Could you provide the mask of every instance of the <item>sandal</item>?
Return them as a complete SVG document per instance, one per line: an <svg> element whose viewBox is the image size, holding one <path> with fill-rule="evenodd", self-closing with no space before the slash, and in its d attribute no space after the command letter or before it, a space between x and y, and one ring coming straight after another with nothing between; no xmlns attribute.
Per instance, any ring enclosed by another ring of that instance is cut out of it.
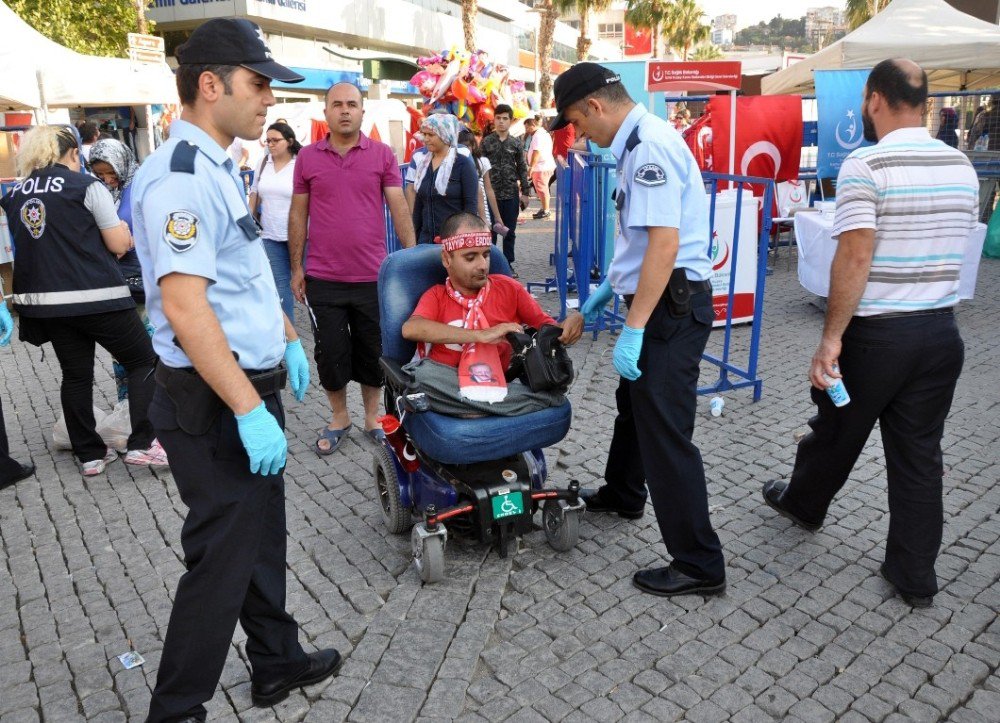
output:
<svg viewBox="0 0 1000 723"><path fill-rule="evenodd" d="M377 427L369 430L365 430L364 434L370 439L375 442L378 443L385 439L386 437L385 433L381 427Z"/></svg>
<svg viewBox="0 0 1000 723"><path fill-rule="evenodd" d="M319 432L319 436L315 444L315 450L319 455L324 456L332 454L338 447L343 438L350 430L353 424L349 424L345 428L334 430L325 427ZM329 448L325 449L320 446L320 441L327 440L330 444Z"/></svg>

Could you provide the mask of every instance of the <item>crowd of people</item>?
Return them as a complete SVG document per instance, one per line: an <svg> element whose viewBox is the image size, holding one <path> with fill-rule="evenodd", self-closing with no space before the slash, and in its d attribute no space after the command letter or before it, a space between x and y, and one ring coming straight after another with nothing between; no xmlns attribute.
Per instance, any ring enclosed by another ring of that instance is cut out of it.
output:
<svg viewBox="0 0 1000 723"><path fill-rule="evenodd" d="M53 345L63 373L61 400L74 453L86 478L98 476L117 455L96 434L92 408L95 344L109 350L126 377L132 429L124 460L134 465L169 465L188 514L180 536L187 570L178 583L147 721L203 720L219 680L237 621L246 631L253 704L264 707L337 672L343 660L334 648L306 654L285 603L284 386L301 402L310 384L310 367L293 321L296 299L313 327L316 368L331 411L313 446L317 455L332 455L354 427L346 402L349 382L360 385L366 437L380 443L381 343L377 278L386 253L385 207L403 247L438 242L448 280L426 292L401 331L429 359L457 368L480 346L491 378L503 376L505 333L529 325L556 324L516 280L490 273L491 246L499 243L513 266L517 220L533 189L541 204L535 218L548 217L551 172L577 135L610 149L618 164L619 232L607 278L562 325L562 343L573 344L616 295L625 299L626 319L610 359L621 380L603 487L580 492L589 512L639 519L649 498L671 562L636 572L634 586L653 595L718 594L726 589L725 553L710 520L704 466L693 436L699 366L713 323L708 198L695 160L676 129L632 100L617 74L595 63L579 63L559 76L554 87L557 115L546 130L538 119L526 123L526 145L510 135L511 108L497 107L494 130L477 145L448 113L430 114L420 127L425 148L407 170L408 192L391 148L361 132L364 98L356 85L337 82L325 95L328 136L303 147L283 121L266 128L268 155L257 170L249 202L237 170L246 159L229 155L235 139L259 138L273 97L270 80L295 83L303 77L274 61L257 26L243 19L215 19L200 25L177 51L177 88L184 109L165 142L139 167L120 142L95 139L87 150L87 175L77 135L69 128L41 127L26 133L17 159L22 181L1 201L16 242L13 296L22 342ZM839 238L822 338L809 372L817 414L799 447L791 480L764 484L763 501L805 530L820 529L827 507L845 482L877 420L885 443L891 518L883 574L911 606L928 606L937 590L934 566L943 527L941 436L964 355L953 313L958 265L938 264L927 274L927 260L957 256L978 209L975 172L962 154L929 136L920 119L927 95L927 75L911 61L891 60L876 65L865 88L865 135L877 145L851 153L841 174L835 233ZM7 485L34 471L9 457L4 434L0 448L0 474ZM852 403L837 407L824 391L839 378L852 390ZM0 346L9 342L15 322L0 303ZM929 192L931 176L948 180L946 196Z"/></svg>

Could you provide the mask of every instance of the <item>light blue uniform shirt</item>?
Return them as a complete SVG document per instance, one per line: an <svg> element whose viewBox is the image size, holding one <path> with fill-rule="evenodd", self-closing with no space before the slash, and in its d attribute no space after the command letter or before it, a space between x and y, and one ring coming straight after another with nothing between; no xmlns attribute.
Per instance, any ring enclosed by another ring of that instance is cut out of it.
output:
<svg viewBox="0 0 1000 723"><path fill-rule="evenodd" d="M132 206L135 243L142 268L147 311L155 330L153 348L164 364L174 368L194 366L175 340L175 334L164 314L158 280L172 272L208 278L207 298L242 369L269 369L281 363L285 347L284 325L279 299L262 242L249 214L242 182L225 150L199 127L180 119L171 123L169 139L142 164L132 183ZM195 146L194 173L170 170L175 148L184 141Z"/></svg>
<svg viewBox="0 0 1000 723"><path fill-rule="evenodd" d="M650 113L642 105L636 105L625 118L611 145L611 150L617 160L618 184L619 231L616 239L614 257L607 273L613 289L617 294L635 294L638 285L640 269L648 246L648 227L670 227L679 229L679 247L675 266L685 268L688 279L695 281L710 279L712 272L710 254L709 205L702 177L692 154L677 131L663 120ZM628 142L635 131L640 143Z"/></svg>

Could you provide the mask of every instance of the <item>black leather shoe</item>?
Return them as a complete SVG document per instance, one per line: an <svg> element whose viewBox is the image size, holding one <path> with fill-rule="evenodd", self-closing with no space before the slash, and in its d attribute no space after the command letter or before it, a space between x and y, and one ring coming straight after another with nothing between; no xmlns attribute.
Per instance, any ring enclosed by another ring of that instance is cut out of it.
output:
<svg viewBox="0 0 1000 723"><path fill-rule="evenodd" d="M782 503L782 498L784 493L787 488L787 483L779 480L774 480L764 483L762 490L762 495L765 503L781 515L793 522L797 526L810 532L817 532L821 527L821 523L810 523L798 517L787 510Z"/></svg>
<svg viewBox="0 0 1000 723"><path fill-rule="evenodd" d="M690 594L714 595L724 592L726 588L725 578L720 581L709 581L688 576L670 567L663 567L640 570L633 575L633 585L644 592L665 597Z"/></svg>
<svg viewBox="0 0 1000 723"><path fill-rule="evenodd" d="M932 606L933 602L933 596L919 596L906 593L900 590L896 584L890 579L886 571L884 562L880 567L879 571L881 576L891 585L902 600L914 608L927 608Z"/></svg>
<svg viewBox="0 0 1000 723"><path fill-rule="evenodd" d="M6 479L0 480L0 489L3 489L31 476L35 473L35 466L30 463L26 465L19 463L20 467L20 472L16 473L13 477Z"/></svg>
<svg viewBox="0 0 1000 723"><path fill-rule="evenodd" d="M627 509L615 504L610 504L604 501L601 496L599 490L584 489L580 491L580 498L585 502L588 512L599 513L615 513L623 518L633 520L642 518L644 514L644 508L634 509Z"/></svg>
<svg viewBox="0 0 1000 723"><path fill-rule="evenodd" d="M290 679L262 685L253 682L251 688L252 702L255 707L270 707L284 700L293 689L303 687L317 683L337 673L342 665L342 658L338 651L332 648L311 653L308 657L308 665L306 669L296 676Z"/></svg>

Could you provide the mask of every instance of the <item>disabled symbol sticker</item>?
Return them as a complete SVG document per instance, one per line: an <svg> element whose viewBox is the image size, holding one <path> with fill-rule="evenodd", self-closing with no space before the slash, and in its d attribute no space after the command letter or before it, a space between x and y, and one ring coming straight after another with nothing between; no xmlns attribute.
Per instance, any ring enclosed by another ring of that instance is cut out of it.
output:
<svg viewBox="0 0 1000 723"><path fill-rule="evenodd" d="M524 510L523 496L521 492L513 492L499 495L492 498L493 517L497 520L508 517L523 514Z"/></svg>

